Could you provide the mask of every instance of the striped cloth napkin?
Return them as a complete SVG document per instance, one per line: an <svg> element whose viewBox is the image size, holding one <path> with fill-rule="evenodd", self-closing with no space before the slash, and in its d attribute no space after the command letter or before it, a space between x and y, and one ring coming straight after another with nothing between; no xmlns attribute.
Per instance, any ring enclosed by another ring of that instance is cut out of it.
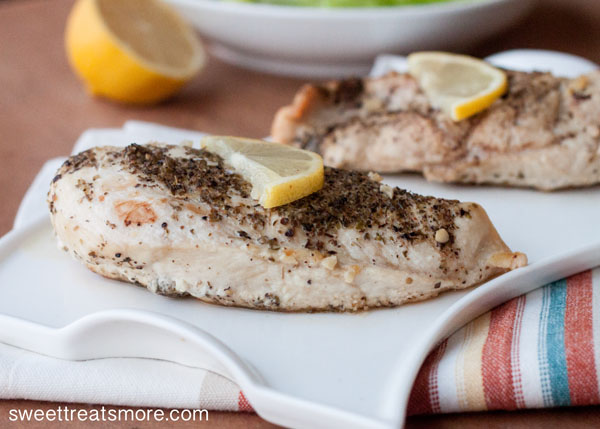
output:
<svg viewBox="0 0 600 429"><path fill-rule="evenodd" d="M509 301L474 320L443 341L426 359L415 382L408 408L408 414L441 413L489 410L512 410L516 409L599 404L600 326L600 267L550 284Z"/></svg>

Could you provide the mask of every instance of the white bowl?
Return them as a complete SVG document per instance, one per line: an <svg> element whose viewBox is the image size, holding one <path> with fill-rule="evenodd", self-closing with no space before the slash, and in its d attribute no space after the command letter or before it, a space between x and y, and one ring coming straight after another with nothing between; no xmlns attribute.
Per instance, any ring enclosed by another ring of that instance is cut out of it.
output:
<svg viewBox="0 0 600 429"><path fill-rule="evenodd" d="M486 37L507 27L528 11L535 0L478 0L419 5L375 8L314 8L231 2L215 0L166 0L176 7L210 42L212 53L225 61L248 68L272 73L305 77L330 77L366 74L376 56L383 53L404 53L429 49L462 50Z"/></svg>

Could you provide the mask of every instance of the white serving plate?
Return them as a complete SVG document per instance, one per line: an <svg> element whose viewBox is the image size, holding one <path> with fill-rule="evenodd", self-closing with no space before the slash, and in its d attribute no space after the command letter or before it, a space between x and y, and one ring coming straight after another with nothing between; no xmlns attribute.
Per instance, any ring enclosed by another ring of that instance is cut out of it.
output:
<svg viewBox="0 0 600 429"><path fill-rule="evenodd" d="M143 357L164 359L212 370L237 382L256 411L267 420L290 427L395 427L403 424L408 396L420 364L434 344L471 319L506 300L563 277L600 265L600 187L549 193L516 189L430 184L418 176L386 176L385 182L420 193L480 202L510 247L528 254L531 265L499 277L475 289L444 294L438 298L397 308L350 314L283 314L215 306L188 299L158 297L141 288L98 277L57 249L46 213L27 217L42 202L29 195L17 217L17 228L0 240L0 341L63 359L89 359L107 357ZM122 130L89 131L79 140L77 151L93 144L117 144L154 139L174 144L188 137L196 140L199 134L130 121ZM561 57L571 73L590 71L590 64L577 58ZM506 62L530 55L521 51L497 56ZM545 53L548 65L560 57L555 53Z"/></svg>
<svg viewBox="0 0 600 429"><path fill-rule="evenodd" d="M221 59L240 66L265 72L304 77L335 77L366 74L376 56L383 53L405 53L428 49L466 49L485 38L506 28L520 18L531 8L535 0L467 0L436 4L375 8L316 8L240 3L217 0L169 0L210 42L212 52Z"/></svg>

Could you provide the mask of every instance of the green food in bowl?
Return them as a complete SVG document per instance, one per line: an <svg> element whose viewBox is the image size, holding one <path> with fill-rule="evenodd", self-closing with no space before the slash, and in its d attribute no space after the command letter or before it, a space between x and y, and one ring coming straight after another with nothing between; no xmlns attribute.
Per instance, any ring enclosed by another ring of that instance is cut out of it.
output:
<svg viewBox="0 0 600 429"><path fill-rule="evenodd" d="M449 2L454 0L227 0L248 3L254 3L271 4L291 6L320 7L378 7L393 6L412 5Z"/></svg>

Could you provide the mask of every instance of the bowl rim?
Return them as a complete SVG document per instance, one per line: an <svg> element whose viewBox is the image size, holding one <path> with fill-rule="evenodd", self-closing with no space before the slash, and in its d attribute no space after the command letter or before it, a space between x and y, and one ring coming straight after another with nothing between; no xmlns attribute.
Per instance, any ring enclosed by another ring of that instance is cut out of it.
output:
<svg viewBox="0 0 600 429"><path fill-rule="evenodd" d="M401 15L408 17L426 15L432 13L454 13L480 9L496 6L506 5L517 2L530 3L536 0L452 0L440 3L429 3L417 5L406 5L375 7L356 7L328 8L309 6L296 6L216 0L166 0L170 3L214 12L231 13L241 15L287 18L331 19L342 18L394 17Z"/></svg>

